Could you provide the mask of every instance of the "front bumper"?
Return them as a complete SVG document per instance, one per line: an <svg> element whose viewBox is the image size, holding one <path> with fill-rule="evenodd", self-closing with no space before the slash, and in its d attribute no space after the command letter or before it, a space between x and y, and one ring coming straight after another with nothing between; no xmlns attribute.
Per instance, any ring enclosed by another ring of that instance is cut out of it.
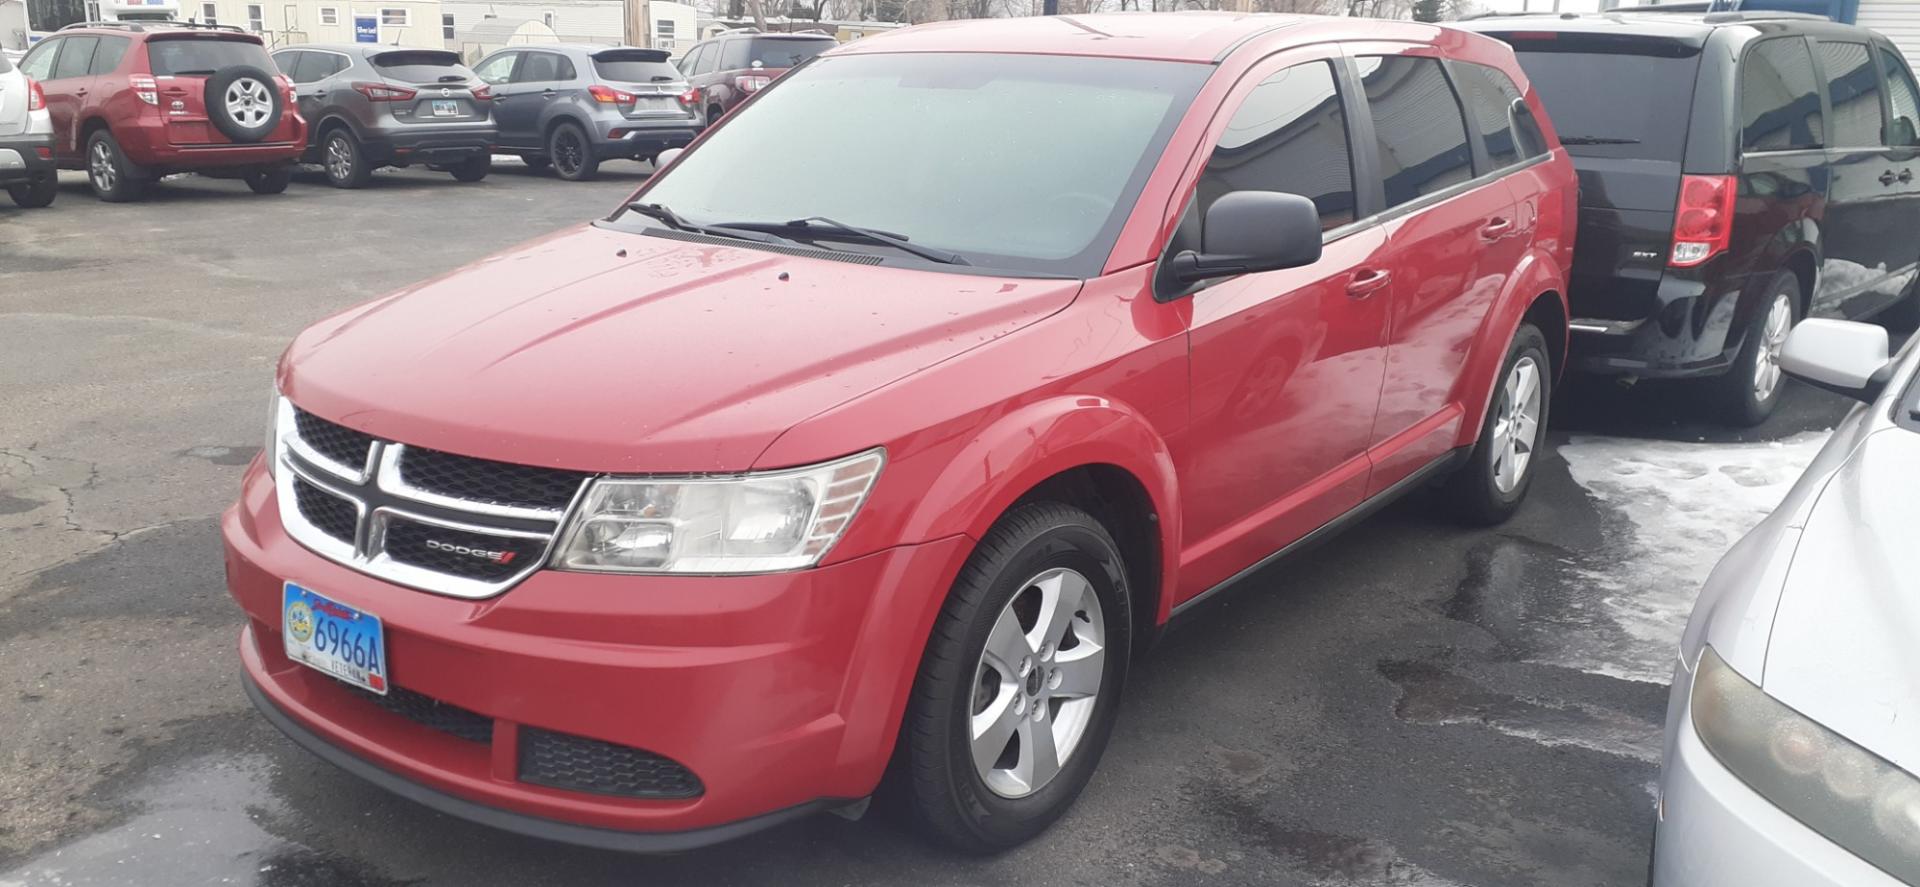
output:
<svg viewBox="0 0 1920 887"><path fill-rule="evenodd" d="M1674 706L1679 709L1661 783L1661 818L1656 835L1652 884L1656 887L1905 887L1900 882L1807 827L1752 790L1719 762L1701 741L1692 724L1690 706Z"/></svg>
<svg viewBox="0 0 1920 887"><path fill-rule="evenodd" d="M963 537L907 546L795 573L728 577L636 577L540 571L499 597L477 601L444 597L391 585L321 558L290 539L279 524L276 494L256 461L239 502L222 519L229 589L249 617L240 649L250 692L269 719L316 753L401 794L478 822L553 839L632 850L676 850L727 839L815 809L870 795L888 761L926 632L945 589L971 547ZM286 658L281 640L280 591L287 580L383 618L392 685L491 719L490 739L465 738L381 707L353 688ZM521 780L519 741L530 728L643 750L684 765L705 789L692 799L641 799L550 788Z"/></svg>
<svg viewBox="0 0 1920 887"><path fill-rule="evenodd" d="M0 136L0 184L18 183L55 175L56 170L52 155L52 136L44 134Z"/></svg>

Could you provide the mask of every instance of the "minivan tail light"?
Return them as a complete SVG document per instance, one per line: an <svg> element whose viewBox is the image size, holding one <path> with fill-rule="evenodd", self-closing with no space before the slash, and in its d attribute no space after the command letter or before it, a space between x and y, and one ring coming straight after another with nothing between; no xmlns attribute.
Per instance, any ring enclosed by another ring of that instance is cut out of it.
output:
<svg viewBox="0 0 1920 887"><path fill-rule="evenodd" d="M735 86L744 92L753 93L769 85L772 79L771 77L762 75L742 75L734 78Z"/></svg>
<svg viewBox="0 0 1920 887"><path fill-rule="evenodd" d="M1684 175L1682 179L1675 217L1673 238L1669 262L1671 267L1695 267L1729 248L1737 193L1737 179L1732 176Z"/></svg>
<svg viewBox="0 0 1920 887"><path fill-rule="evenodd" d="M394 102L412 100L418 94L412 89L379 83L359 82L352 85L353 89L361 94L371 101L378 102Z"/></svg>
<svg viewBox="0 0 1920 887"><path fill-rule="evenodd" d="M611 104L634 104L637 97L632 93L601 85L593 85L588 88L589 95L597 102Z"/></svg>
<svg viewBox="0 0 1920 887"><path fill-rule="evenodd" d="M32 111L44 110L46 106L46 100L44 90L38 82L29 78L27 82L28 98L27 110Z"/></svg>
<svg viewBox="0 0 1920 887"><path fill-rule="evenodd" d="M129 86L137 95L140 100L149 105L158 105L157 88L157 80L150 75L136 74L129 77Z"/></svg>

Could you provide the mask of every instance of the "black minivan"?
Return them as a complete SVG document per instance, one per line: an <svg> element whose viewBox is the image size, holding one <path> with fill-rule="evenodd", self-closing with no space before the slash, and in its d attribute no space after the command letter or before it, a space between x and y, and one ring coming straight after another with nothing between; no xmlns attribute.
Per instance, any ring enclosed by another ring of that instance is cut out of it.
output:
<svg viewBox="0 0 1920 887"><path fill-rule="evenodd" d="M1755 425L1769 416L1781 392L1778 353L1792 325L1803 316L1884 317L1908 323L1920 318L1914 292L1920 257L1920 94L1906 60L1889 40L1869 30L1800 14L1748 12L1695 14L1625 11L1605 14L1489 17L1462 24L1511 44L1575 161L1582 191L1570 301L1573 314L1573 369L1592 373L1662 378L1709 377L1716 404L1730 422Z"/></svg>

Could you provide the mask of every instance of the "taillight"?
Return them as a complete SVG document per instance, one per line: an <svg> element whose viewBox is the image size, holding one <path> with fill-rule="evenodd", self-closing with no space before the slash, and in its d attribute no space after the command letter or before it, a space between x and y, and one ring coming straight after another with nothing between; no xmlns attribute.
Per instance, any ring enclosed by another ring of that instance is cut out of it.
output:
<svg viewBox="0 0 1920 887"><path fill-rule="evenodd" d="M295 100L294 88L293 83L289 77L284 74L275 74L274 78L279 87L284 102L291 105Z"/></svg>
<svg viewBox="0 0 1920 887"><path fill-rule="evenodd" d="M600 85L592 85L587 89L590 95L596 102L614 104L633 104L636 100L636 96L631 93Z"/></svg>
<svg viewBox="0 0 1920 887"><path fill-rule="evenodd" d="M1671 267L1694 267L1729 248L1737 193L1737 179L1732 176L1707 176L1687 175L1682 177L1675 217L1673 238L1669 262Z"/></svg>
<svg viewBox="0 0 1920 887"><path fill-rule="evenodd" d="M690 87L687 91L679 95L678 99L684 106L695 107L699 105L702 97L699 87Z"/></svg>
<svg viewBox="0 0 1920 887"><path fill-rule="evenodd" d="M771 81L772 77L760 75L743 75L734 78L735 86L744 92L751 93L766 87Z"/></svg>
<svg viewBox="0 0 1920 887"><path fill-rule="evenodd" d="M412 100L417 94L415 90L408 88L379 83L360 82L352 85L353 89L366 97L369 101L380 102L392 102Z"/></svg>
<svg viewBox="0 0 1920 887"><path fill-rule="evenodd" d="M129 77L129 86L143 103L157 106L158 102L157 93L157 82L153 76L141 74L136 74Z"/></svg>
<svg viewBox="0 0 1920 887"><path fill-rule="evenodd" d="M489 85L485 84L482 84L471 87L471 94L476 100L488 101L492 100L493 96Z"/></svg>
<svg viewBox="0 0 1920 887"><path fill-rule="evenodd" d="M44 90L37 81L28 78L27 82L28 94L28 102L27 109L31 111L44 110L46 106L46 100Z"/></svg>

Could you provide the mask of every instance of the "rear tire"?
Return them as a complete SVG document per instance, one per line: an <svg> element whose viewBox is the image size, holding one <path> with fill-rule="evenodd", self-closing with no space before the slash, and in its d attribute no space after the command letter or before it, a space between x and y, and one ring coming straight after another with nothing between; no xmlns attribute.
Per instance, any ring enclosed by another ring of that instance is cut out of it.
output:
<svg viewBox="0 0 1920 887"><path fill-rule="evenodd" d="M1531 323L1521 323L1511 342L1468 464L1449 477L1443 490L1446 504L1460 521L1477 526L1492 526L1509 519L1521 504L1543 455L1554 377L1543 333Z"/></svg>
<svg viewBox="0 0 1920 887"><path fill-rule="evenodd" d="M87 141L88 181L96 197L105 202L116 203L135 201L143 197L149 183L136 172L109 131L102 129L92 134Z"/></svg>
<svg viewBox="0 0 1920 887"><path fill-rule="evenodd" d="M1727 422L1739 427L1751 427L1761 424L1771 415L1787 382L1779 367L1779 354L1787 335L1798 321L1801 293L1799 280L1792 272L1781 271L1769 282L1760 303L1749 319L1743 343L1729 372L1713 381L1712 397Z"/></svg>
<svg viewBox="0 0 1920 887"><path fill-rule="evenodd" d="M54 174L50 173L27 182L8 185L6 189L11 200L21 208L43 208L53 203L58 193L58 179Z"/></svg>
<svg viewBox="0 0 1920 887"><path fill-rule="evenodd" d="M480 182L490 173L492 161L491 155L487 153L478 153L448 167L448 171L458 181L465 183Z"/></svg>
<svg viewBox="0 0 1920 887"><path fill-rule="evenodd" d="M1131 649L1132 616L1123 559L1109 532L1090 514L1061 502L1036 502L1017 507L993 526L968 560L934 625L909 702L899 749L903 791L925 831L942 842L967 852L986 853L1012 847L1041 833L1069 808L1093 774L1114 725Z"/></svg>
<svg viewBox="0 0 1920 887"><path fill-rule="evenodd" d="M1917 278L1906 290L1898 301L1884 309L1876 320L1891 330L1902 332L1912 331L1920 326L1920 278Z"/></svg>
<svg viewBox="0 0 1920 887"><path fill-rule="evenodd" d="M549 136L546 155L551 161L555 172L563 179L570 181L585 181L596 177L599 164L585 130L577 124L563 121Z"/></svg>
<svg viewBox="0 0 1920 887"><path fill-rule="evenodd" d="M291 180L292 174L291 168L286 166L275 167L250 171L244 175L244 181L254 193L263 195L280 194L286 190Z"/></svg>
<svg viewBox="0 0 1920 887"><path fill-rule="evenodd" d="M330 185L337 188L352 189L363 187L370 181L373 171L358 140L349 129L342 127L329 132L323 142L321 154L323 165Z"/></svg>

